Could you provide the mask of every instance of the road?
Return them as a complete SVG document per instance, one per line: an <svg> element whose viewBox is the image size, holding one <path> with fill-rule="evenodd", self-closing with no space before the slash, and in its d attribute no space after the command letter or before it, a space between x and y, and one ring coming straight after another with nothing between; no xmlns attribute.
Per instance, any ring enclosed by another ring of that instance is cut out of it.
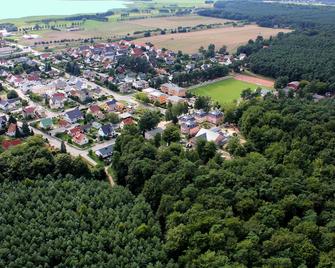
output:
<svg viewBox="0 0 335 268"><path fill-rule="evenodd" d="M79 156L83 158L86 161L93 166L96 166L97 164L95 161L90 158L87 151L86 150L82 150L78 148L72 147L74 146L67 145L66 148L68 153L72 155L77 157ZM31 128L35 134L40 135L44 136L42 137L48 140L50 145L56 148L60 149L61 145L61 141L54 137L43 132L36 128L32 127Z"/></svg>

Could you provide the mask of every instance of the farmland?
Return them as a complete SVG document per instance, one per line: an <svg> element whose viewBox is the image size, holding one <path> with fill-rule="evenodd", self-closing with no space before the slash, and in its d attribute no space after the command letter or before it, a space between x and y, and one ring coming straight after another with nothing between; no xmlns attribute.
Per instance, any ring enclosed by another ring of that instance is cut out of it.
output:
<svg viewBox="0 0 335 268"><path fill-rule="evenodd" d="M32 34L36 34L40 36L40 38L33 40L22 40L24 44L30 45L35 42L39 42L43 41L47 42L62 39L73 39L97 37L108 38L122 38L128 34L132 35L136 32L158 29L175 29L179 27L193 27L199 25L206 25L222 23L223 24L230 20L203 17L195 15L188 16L152 17L142 19L137 19L118 21L118 16L111 16L108 22L92 21L94 20L87 20L79 27L84 29L80 31L70 32L64 30L60 31L46 30L31 32ZM60 21L59 24L65 23L69 24L69 22L64 22Z"/></svg>
<svg viewBox="0 0 335 268"><path fill-rule="evenodd" d="M258 85L237 80L233 78L230 78L225 80L220 81L207 85L192 89L192 93L202 96L208 96L212 98L212 100L219 102L221 104L225 104L233 101L239 99L242 91L248 88L254 90L259 87Z"/></svg>
<svg viewBox="0 0 335 268"><path fill-rule="evenodd" d="M259 34L265 38L268 38L275 35L280 32L291 32L287 29L277 29L260 27L256 25L248 25L241 27L226 27L193 32L185 33L161 35L138 39L139 42L150 42L158 47L162 47L176 51L180 50L186 53L196 53L201 46L207 47L210 44L214 44L219 47L226 45L229 51L233 52L241 45L246 43L250 39L255 39Z"/></svg>

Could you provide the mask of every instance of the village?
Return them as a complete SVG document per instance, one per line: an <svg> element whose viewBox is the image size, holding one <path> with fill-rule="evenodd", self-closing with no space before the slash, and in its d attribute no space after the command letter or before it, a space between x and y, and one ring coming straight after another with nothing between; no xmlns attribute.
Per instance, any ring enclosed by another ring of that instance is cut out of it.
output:
<svg viewBox="0 0 335 268"><path fill-rule="evenodd" d="M139 44L129 41L122 41L111 43L97 43L50 53L41 53L26 47L1 41L2 48L11 47L17 53L0 55L0 76L2 88L0 92L0 130L7 137L2 139L2 151L21 143L24 137L33 133L42 135L54 147L66 146L68 151L77 156L81 156L94 165L101 160L108 162L113 153L113 147L116 138L126 125L135 125L146 110L155 111L160 115L160 124L145 132L145 139L154 139L156 135L161 135L171 122L176 123L182 136L181 143L185 145L185 149L191 149L201 139L215 143L218 148L223 148L231 137L240 135L238 129L224 123L224 114L219 107L195 105L197 98L187 90L188 86L216 79L224 79L229 73L229 68L242 68L240 63L245 58L246 54L231 55L223 48L217 51L212 47L199 49L199 53L189 55L157 48L149 44ZM184 107L178 113L167 119L167 113L174 106ZM25 51L25 56L21 55L20 51Z"/></svg>

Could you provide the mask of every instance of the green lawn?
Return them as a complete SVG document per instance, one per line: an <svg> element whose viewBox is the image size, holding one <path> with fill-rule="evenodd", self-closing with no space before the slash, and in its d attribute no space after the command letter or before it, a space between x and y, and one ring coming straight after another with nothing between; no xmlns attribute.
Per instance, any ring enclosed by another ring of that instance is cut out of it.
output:
<svg viewBox="0 0 335 268"><path fill-rule="evenodd" d="M239 99L242 91L248 88L255 90L260 86L253 84L236 80L233 78L217 82L191 90L194 94L202 96L207 96L211 97L215 101L217 101L222 104L228 103L233 101Z"/></svg>

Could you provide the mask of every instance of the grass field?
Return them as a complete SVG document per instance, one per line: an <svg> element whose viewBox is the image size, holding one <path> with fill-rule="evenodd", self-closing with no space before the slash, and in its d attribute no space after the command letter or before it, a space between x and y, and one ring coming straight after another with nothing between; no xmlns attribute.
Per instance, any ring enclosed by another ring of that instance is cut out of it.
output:
<svg viewBox="0 0 335 268"><path fill-rule="evenodd" d="M233 78L229 78L229 79L217 82L197 88L190 90L195 94L201 96L208 96L212 98L212 100L217 101L221 104L226 104L239 99L242 91L248 88L254 90L258 88L258 85L245 82L236 80Z"/></svg>
<svg viewBox="0 0 335 268"><path fill-rule="evenodd" d="M139 42L150 42L159 47L170 49L176 51L180 50L186 53L196 53L201 46L207 47L210 44L214 44L219 47L226 45L229 51L233 52L241 45L246 43L251 39L255 39L259 34L265 38L269 38L270 36L274 36L280 32L289 32L292 30L284 29L277 29L261 27L254 25L248 25L241 27L226 27L193 32L185 33L161 35L138 39Z"/></svg>

